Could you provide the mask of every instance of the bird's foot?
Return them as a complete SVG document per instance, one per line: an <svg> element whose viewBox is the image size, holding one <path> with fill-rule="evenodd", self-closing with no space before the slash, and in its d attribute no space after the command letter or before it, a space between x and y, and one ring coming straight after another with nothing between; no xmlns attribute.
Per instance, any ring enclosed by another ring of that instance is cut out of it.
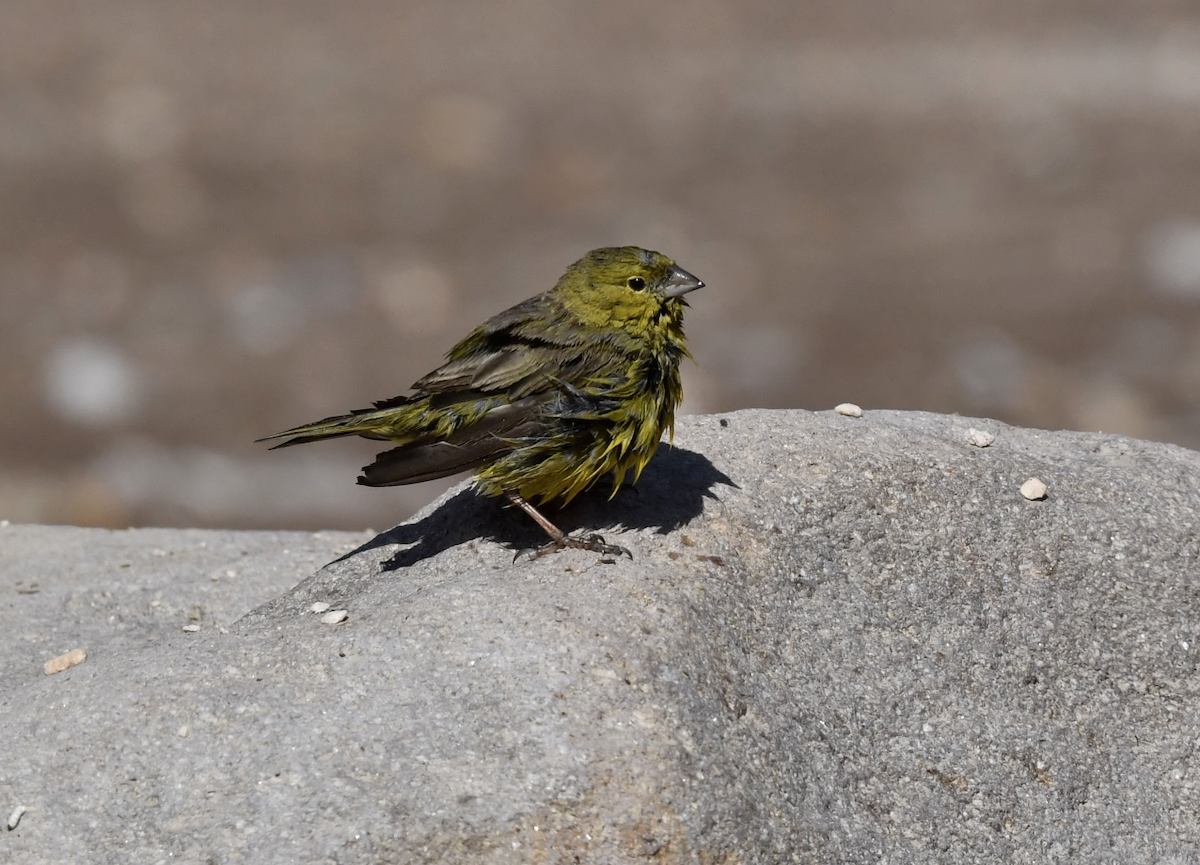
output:
<svg viewBox="0 0 1200 865"><path fill-rule="evenodd" d="M626 556L632 561L632 553L626 548L618 545L608 544L602 535L593 533L582 536L565 535L559 539L553 540L537 548L518 551L514 558L514 562L523 557L530 561L540 558L545 555L561 551L568 548L584 550L599 553L603 556L612 557Z"/></svg>

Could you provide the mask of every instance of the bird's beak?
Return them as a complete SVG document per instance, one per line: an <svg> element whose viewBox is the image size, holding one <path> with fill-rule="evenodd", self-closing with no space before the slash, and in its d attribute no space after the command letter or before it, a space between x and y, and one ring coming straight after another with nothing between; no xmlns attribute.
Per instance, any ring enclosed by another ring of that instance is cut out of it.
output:
<svg viewBox="0 0 1200 865"><path fill-rule="evenodd" d="M676 265L672 265L667 272L667 278L664 284L664 294L669 298L679 297L705 285L701 280Z"/></svg>

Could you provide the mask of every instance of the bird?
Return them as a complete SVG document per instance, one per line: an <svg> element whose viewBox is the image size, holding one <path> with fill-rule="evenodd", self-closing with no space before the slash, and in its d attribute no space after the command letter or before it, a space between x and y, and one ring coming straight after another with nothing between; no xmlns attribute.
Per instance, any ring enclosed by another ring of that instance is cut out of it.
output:
<svg viewBox="0 0 1200 865"><path fill-rule="evenodd" d="M563 531L535 506L564 505L608 475L614 496L630 472L635 484L666 432L673 438L675 413L683 397L680 363L689 354L682 325L685 296L705 284L662 253L634 246L596 248L569 266L553 287L489 318L449 350L444 364L416 381L409 394L375 402L372 406L298 426L257 440L287 439L272 449L346 436L358 436L394 444L363 469L357 483L374 487L411 484L475 470L475 488L485 496L503 497L529 515L551 538L530 557L574 547L610 555L633 554L595 534L576 536Z"/></svg>

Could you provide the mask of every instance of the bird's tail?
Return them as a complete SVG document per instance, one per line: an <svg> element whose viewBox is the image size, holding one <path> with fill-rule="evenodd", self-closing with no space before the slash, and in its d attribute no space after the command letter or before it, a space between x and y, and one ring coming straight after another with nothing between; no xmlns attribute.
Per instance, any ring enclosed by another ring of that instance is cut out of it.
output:
<svg viewBox="0 0 1200 865"><path fill-rule="evenodd" d="M396 429L405 412L396 410L412 403L408 398L399 397L394 399L376 403L374 408L358 410L345 415L332 416L255 440L260 442L283 438L288 439L270 449L276 449L321 440L356 435L378 440L395 440Z"/></svg>

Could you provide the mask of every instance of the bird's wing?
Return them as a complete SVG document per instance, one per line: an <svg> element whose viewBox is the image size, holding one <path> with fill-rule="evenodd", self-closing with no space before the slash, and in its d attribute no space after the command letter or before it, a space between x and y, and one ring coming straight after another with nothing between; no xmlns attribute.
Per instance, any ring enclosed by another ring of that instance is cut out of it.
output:
<svg viewBox="0 0 1200 865"><path fill-rule="evenodd" d="M484 350L470 356L453 360L423 377L412 386L416 391L431 393L444 393L458 391L478 391L491 392L504 391L554 362L554 351L546 347L535 348L507 345L500 348Z"/></svg>
<svg viewBox="0 0 1200 865"><path fill-rule="evenodd" d="M341 435L355 435L397 442L400 446L381 454L364 471L359 483L372 486L404 484L442 477L480 465L510 447L513 439L537 435L550 402L554 404L553 414L583 417L585 407L573 405L573 398L583 398L580 389L594 390L599 370L611 368L616 350L606 343L590 340L553 299L541 294L493 317L476 329L448 353L448 362L413 384L414 393L375 403L372 407L279 434L295 436L281 446ZM447 427L441 423L448 418L459 418Z"/></svg>
<svg viewBox="0 0 1200 865"><path fill-rule="evenodd" d="M482 364L443 387L436 371L418 384L430 394L430 407L490 404L477 419L444 437L429 433L378 455L373 463L364 468L358 482L369 487L407 484L444 477L476 467L512 447L513 440L543 434L547 416L600 420L621 402L603 397L603 390L624 378L597 377L597 367L604 366L603 354L579 353L564 364L562 356L545 350L492 355Z"/></svg>
<svg viewBox="0 0 1200 865"><path fill-rule="evenodd" d="M357 483L369 486L387 486L414 483L444 477L476 467L509 448L511 439L534 434L538 431L537 407L541 397L534 396L492 408L479 420L443 439L432 438L414 442L380 453L372 464L364 467Z"/></svg>
<svg viewBox="0 0 1200 865"><path fill-rule="evenodd" d="M603 349L506 340L498 346L455 359L417 382L414 389L430 398L430 408L490 404L483 414L448 436L425 435L379 455L371 465L365 467L358 483L374 487L405 484L443 477L478 466L511 447L512 440L539 434L544 426L546 411L555 416L599 417L603 408L575 386L591 388L597 381L597 370L611 363Z"/></svg>
<svg viewBox="0 0 1200 865"><path fill-rule="evenodd" d="M548 295L539 295L498 314L477 328L448 353L448 362L416 382L412 387L420 394L452 394L456 392L506 393L513 402L548 387L550 381L565 374L586 360L595 358L598 349L588 341L577 325L569 321L563 309Z"/></svg>

